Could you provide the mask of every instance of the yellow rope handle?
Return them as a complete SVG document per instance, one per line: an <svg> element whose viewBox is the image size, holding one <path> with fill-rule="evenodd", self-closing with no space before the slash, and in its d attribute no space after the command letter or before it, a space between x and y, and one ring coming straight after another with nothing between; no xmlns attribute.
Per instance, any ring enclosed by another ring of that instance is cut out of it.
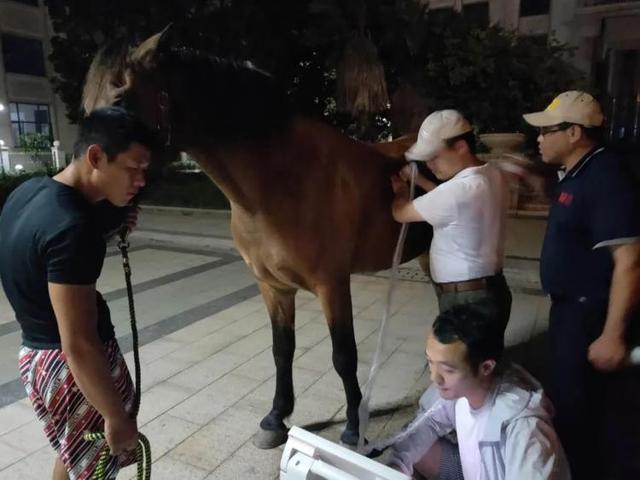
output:
<svg viewBox="0 0 640 480"><path fill-rule="evenodd" d="M151 448L147 437L139 432L138 443L136 450L137 472L137 480L150 480L151 470ZM109 460L110 455L108 445L105 445L100 454L99 460L92 478L92 480L106 480L106 470ZM85 441L93 442L106 440L105 434L101 432L86 432L83 437Z"/></svg>

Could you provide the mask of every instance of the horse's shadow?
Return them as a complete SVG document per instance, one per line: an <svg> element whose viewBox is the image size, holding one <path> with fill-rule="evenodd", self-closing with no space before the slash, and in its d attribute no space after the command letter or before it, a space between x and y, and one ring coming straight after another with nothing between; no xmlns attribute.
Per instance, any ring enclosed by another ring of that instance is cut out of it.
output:
<svg viewBox="0 0 640 480"><path fill-rule="evenodd" d="M523 342L505 347L504 359L521 366L540 382L544 386L546 382L549 366L549 346L548 331L545 330Z"/></svg>

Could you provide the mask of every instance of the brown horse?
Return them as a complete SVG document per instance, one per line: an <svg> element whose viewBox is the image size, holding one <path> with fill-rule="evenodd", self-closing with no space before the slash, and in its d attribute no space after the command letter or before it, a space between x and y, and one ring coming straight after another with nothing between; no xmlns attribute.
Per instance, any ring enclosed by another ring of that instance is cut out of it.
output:
<svg viewBox="0 0 640 480"><path fill-rule="evenodd" d="M376 147L351 139L323 123L287 113L285 97L272 78L249 64L223 60L193 50L173 46L165 30L124 55L104 50L95 58L87 77L83 98L85 112L118 102L135 112L151 126L159 130L171 150L188 152L222 191L231 203L231 230L239 252L255 276L272 322L273 352L277 374L273 408L261 422L255 445L268 449L285 442L287 430L283 420L292 413L294 405L292 366L295 347L295 296L298 289L310 290L319 298L328 324L333 348L332 362L344 385L347 401L347 424L341 438L347 445L358 442L358 407L362 397L357 378L357 352L353 329L350 274L389 268L400 227L392 218L390 206L393 198L389 177L403 165L402 153L411 143L411 138ZM426 224L413 226L407 239L405 260L426 252L432 235Z"/></svg>

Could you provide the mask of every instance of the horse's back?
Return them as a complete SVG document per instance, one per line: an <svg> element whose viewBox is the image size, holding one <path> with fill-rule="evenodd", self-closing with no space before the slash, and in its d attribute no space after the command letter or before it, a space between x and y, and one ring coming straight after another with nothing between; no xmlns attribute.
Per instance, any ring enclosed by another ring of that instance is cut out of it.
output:
<svg viewBox="0 0 640 480"><path fill-rule="evenodd" d="M370 144L374 149L385 156L390 158L398 162L405 162L404 154L417 140L417 134L409 134L390 141L374 143Z"/></svg>

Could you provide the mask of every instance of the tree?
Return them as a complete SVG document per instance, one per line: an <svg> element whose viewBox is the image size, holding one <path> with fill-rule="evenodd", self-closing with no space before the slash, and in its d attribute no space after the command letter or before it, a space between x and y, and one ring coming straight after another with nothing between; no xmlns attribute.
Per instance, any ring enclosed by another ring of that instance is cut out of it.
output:
<svg viewBox="0 0 640 480"><path fill-rule="evenodd" d="M562 91L583 86L584 76L566 60L573 53L569 47L553 39L517 35L497 25L482 30L468 23L461 15L446 12L428 20L428 33L422 50L424 54L424 66L417 72L419 77L414 79L416 85L428 99L434 109L447 108L458 108L466 113L480 132L509 132L523 129L522 113L541 109L556 95Z"/></svg>
<svg viewBox="0 0 640 480"><path fill-rule="evenodd" d="M416 0L281 0L274 2L259 0L142 0L134 2L122 0L46 0L54 28L52 62L56 72L54 87L65 103L69 119L77 122L84 76L95 53L106 41L121 40L136 43L173 22L186 45L222 56L250 60L279 78L297 112L324 118L349 134L364 139L377 139L391 133L390 117L394 119L396 134L417 130L420 122L430 110L441 108L460 108L471 116L481 131L518 129L521 112L540 107L551 94L575 86L579 75L566 61L567 47L556 42L516 36L498 26L483 28L462 15L444 10L428 10L424 3Z"/></svg>
<svg viewBox="0 0 640 480"><path fill-rule="evenodd" d="M52 53L49 57L56 73L52 80L53 86L67 107L67 116L74 124L79 119L82 88L85 76L92 59L99 48L107 42L119 40L138 41L155 33L177 18L188 18L198 11L205 11L220 2L215 1L179 0L160 1L146 0L138 0L134 2L122 0L111 0L107 2L98 0L45 0L55 34L51 40Z"/></svg>
<svg viewBox="0 0 640 480"><path fill-rule="evenodd" d="M53 79L54 87L67 106L67 115L71 121L77 121L83 80L92 58L105 41L126 40L134 43L158 31L172 21L181 32L187 44L222 56L251 59L262 68L271 72L282 81L296 109L305 114L321 116L344 129L353 131L361 112L339 112L337 108L337 71L345 46L357 30L367 42L375 64L375 44L370 38L369 17L358 16L360 0L348 0L344 9L340 5L344 2L333 2L338 11L328 11L321 0L282 0L274 3L257 0L215 1L157 1L143 0L138 2L87 0L46 0L55 32L52 42L53 52L50 58L57 74ZM378 65L378 85L383 93L373 105L367 105L365 114L373 114L374 121L376 111L386 109L388 102L383 67ZM367 1L367 12L377 12L374 1ZM397 3L387 0L388 5Z"/></svg>
<svg viewBox="0 0 640 480"><path fill-rule="evenodd" d="M329 81L321 66L323 52L310 50L300 38L306 26L306 15L309 2L304 0L283 0L276 2L253 0L226 1L222 0L141 0L134 2L122 0L46 0L55 34L52 40L52 52L50 59L56 72L52 83L67 107L67 117L75 123L78 119L83 81L93 56L104 43L120 40L134 44L173 23L183 33L184 41L193 47L203 49L221 56L253 60L262 68L271 72L283 81L296 104L305 112L321 113L324 108L323 102Z"/></svg>

